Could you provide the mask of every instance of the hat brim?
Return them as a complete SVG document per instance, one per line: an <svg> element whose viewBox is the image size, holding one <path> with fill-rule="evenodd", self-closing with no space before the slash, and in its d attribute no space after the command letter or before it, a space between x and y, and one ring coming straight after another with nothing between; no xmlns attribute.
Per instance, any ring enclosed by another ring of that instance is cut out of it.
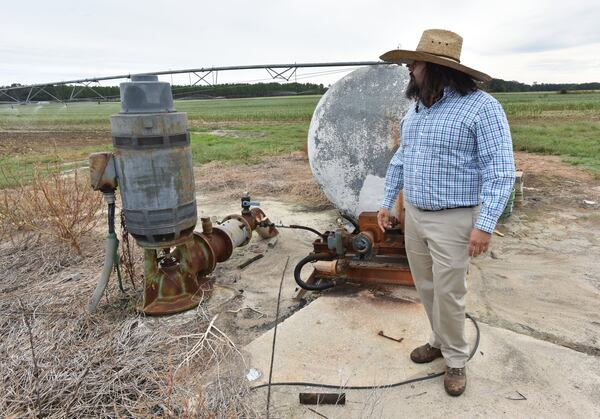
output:
<svg viewBox="0 0 600 419"><path fill-rule="evenodd" d="M492 80L492 77L486 74L461 64L453 60L440 56L423 52L397 49L398 50L391 50L380 56L380 59L387 62L409 64L415 61L422 61L440 65L460 71L467 74L473 78L480 81L488 81Z"/></svg>

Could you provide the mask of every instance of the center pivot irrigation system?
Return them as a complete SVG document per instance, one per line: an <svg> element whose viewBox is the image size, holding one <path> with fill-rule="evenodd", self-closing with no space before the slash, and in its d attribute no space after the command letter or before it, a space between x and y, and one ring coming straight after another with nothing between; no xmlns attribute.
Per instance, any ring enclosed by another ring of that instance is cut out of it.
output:
<svg viewBox="0 0 600 419"><path fill-rule="evenodd" d="M288 64L271 64L209 67L130 74L125 74L101 77L78 79L26 85L15 84L5 87L0 87L0 101L20 104L33 102L42 92L60 103L72 102L81 100L80 94L87 90L95 95L90 99L97 100L106 100L109 99L95 89L103 81L131 79L140 76L167 76L188 74L189 86L204 85L213 86L217 84L219 72L239 70L256 70L265 69L271 79L289 81L298 76L296 71L300 68L354 67L387 64L379 61L357 61L353 62L298 63ZM67 86L71 89L67 97L59 97L50 90L57 86ZM311 75L326 75L326 72ZM24 100L24 92L28 92Z"/></svg>

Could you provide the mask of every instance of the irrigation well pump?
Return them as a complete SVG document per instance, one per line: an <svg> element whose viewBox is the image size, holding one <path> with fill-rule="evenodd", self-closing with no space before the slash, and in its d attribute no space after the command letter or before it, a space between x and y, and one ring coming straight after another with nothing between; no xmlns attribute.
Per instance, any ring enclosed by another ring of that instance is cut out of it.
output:
<svg viewBox="0 0 600 419"><path fill-rule="evenodd" d="M171 314L195 307L213 289L207 275L214 270L216 263L228 259L234 248L248 243L255 228L262 237L272 237L278 233L259 208L251 208L250 196L246 194L242 197L242 213L228 216L218 226L213 226L209 218L202 219L203 233L196 233L197 213L192 158L186 113L175 111L169 83L158 81L157 76L134 76L130 82L120 83L121 113L111 116L111 125L114 153L95 153L90 156L90 164L92 187L103 192L109 205L109 238L107 246L107 262L114 254L109 254L113 246L109 245L114 237L114 191L119 187L127 229L144 251L144 297L142 311L149 315ZM95 296L101 295L108 278L101 277ZM91 312L98 302L93 299L89 307Z"/></svg>

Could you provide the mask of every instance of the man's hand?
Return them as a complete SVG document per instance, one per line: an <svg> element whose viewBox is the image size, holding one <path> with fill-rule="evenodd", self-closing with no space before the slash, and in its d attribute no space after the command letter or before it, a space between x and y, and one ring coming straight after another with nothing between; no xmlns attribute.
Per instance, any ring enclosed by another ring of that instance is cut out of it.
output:
<svg viewBox="0 0 600 419"><path fill-rule="evenodd" d="M468 245L468 252L469 256L473 257L477 257L482 253L487 251L489 246L491 242L492 235L491 234L478 229L474 228L471 233Z"/></svg>
<svg viewBox="0 0 600 419"><path fill-rule="evenodd" d="M384 233L387 228L391 228L390 214L388 209L382 208L380 208L377 214L377 218L380 229L381 229Z"/></svg>

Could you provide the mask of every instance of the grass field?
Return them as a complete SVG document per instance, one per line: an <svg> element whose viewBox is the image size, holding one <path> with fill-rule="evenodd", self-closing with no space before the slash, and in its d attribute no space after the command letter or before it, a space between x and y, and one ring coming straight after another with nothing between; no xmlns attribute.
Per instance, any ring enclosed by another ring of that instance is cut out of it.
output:
<svg viewBox="0 0 600 419"><path fill-rule="evenodd" d="M537 93L507 93L494 95L503 105L510 123L513 140L514 150L562 156L564 161L585 168L600 177L600 92L588 92L561 94L554 92L541 92Z"/></svg>
<svg viewBox="0 0 600 419"><path fill-rule="evenodd" d="M177 111L186 112L190 121L198 123L231 121L285 121L289 122L310 121L314 109L321 96L310 96L241 99L189 100L180 100L175 102ZM109 116L120 111L120 104L116 102L85 102L83 103L70 103L66 105L56 103L44 104L16 105L0 105L0 128L48 128L69 126L85 128L104 127L109 128Z"/></svg>
<svg viewBox="0 0 600 419"><path fill-rule="evenodd" d="M310 120L320 96L203 100L182 100L176 102L177 111L187 112L192 134L193 159L196 165L216 160L230 161L234 164L253 162L263 157L299 150L304 147ZM15 177L0 179L0 187L11 185L18 179L28 179L35 164L71 166L86 160L90 152L111 149L109 117L119 111L119 103L92 103L56 104L0 105L0 166L5 173L12 173ZM564 160L587 169L600 176L600 92L590 92L561 94L554 92L514 93L494 94L504 107L511 125L515 150L563 156ZM86 141L77 142L77 135L88 136ZM74 138L65 142L64 137L69 135Z"/></svg>

